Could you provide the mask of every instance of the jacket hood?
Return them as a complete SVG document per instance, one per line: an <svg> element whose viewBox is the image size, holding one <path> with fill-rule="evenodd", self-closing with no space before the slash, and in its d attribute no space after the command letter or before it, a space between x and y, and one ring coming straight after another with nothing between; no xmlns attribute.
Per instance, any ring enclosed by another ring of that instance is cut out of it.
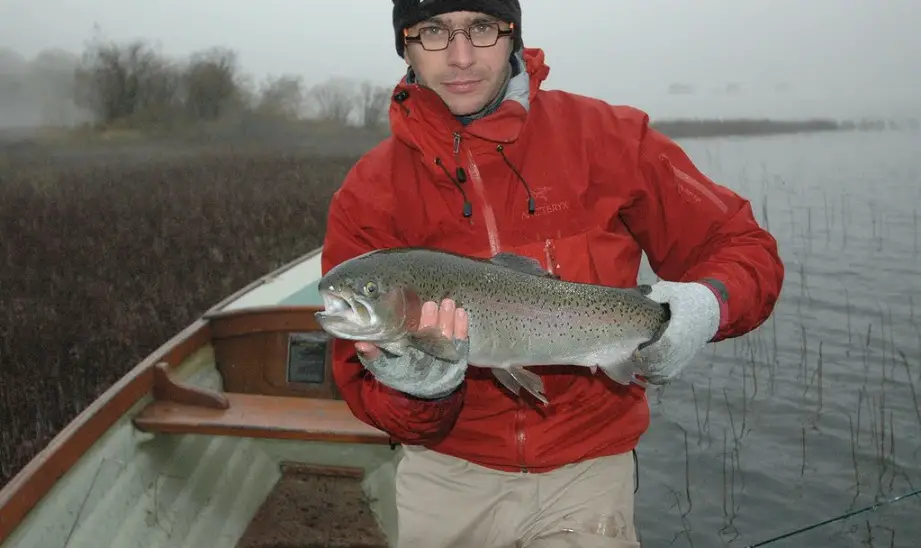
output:
<svg viewBox="0 0 921 548"><path fill-rule="evenodd" d="M549 66L545 63L544 50L537 48L524 48L515 54L516 60L524 69L511 78L500 106L491 114L464 125L452 114L443 100L434 91L415 82L406 74L393 90L389 112L390 125L393 136L423 155L427 164L433 163L436 157L452 147L455 133L464 133L495 144L513 143L519 136L526 121L530 106L549 73Z"/></svg>

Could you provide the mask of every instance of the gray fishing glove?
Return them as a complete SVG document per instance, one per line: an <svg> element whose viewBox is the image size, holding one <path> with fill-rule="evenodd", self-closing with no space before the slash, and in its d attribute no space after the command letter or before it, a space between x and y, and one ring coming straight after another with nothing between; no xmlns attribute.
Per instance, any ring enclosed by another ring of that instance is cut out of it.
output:
<svg viewBox="0 0 921 548"><path fill-rule="evenodd" d="M670 307L671 317L665 330L656 342L638 351L634 357L638 373L646 377L647 381L653 384L664 384L673 379L694 361L717 332L721 318L721 306L713 290L701 283L684 283L661 281L652 285L652 291L647 297L661 303L668 303Z"/></svg>
<svg viewBox="0 0 921 548"><path fill-rule="evenodd" d="M395 355L384 350L374 359L369 359L359 352L358 357L362 364L381 383L393 389L421 399L434 400L448 396L463 382L468 364L467 359L469 352L469 340L455 340L454 345L462 359L453 362L437 358L413 347L407 347L403 355Z"/></svg>

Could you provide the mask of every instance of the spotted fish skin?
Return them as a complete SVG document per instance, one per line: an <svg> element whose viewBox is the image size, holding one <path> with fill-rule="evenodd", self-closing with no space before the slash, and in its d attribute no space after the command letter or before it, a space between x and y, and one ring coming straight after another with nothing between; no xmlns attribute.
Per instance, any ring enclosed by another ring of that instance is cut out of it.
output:
<svg viewBox="0 0 921 548"><path fill-rule="evenodd" d="M541 377L523 368L541 365L567 365L599 368L614 380L626 384L633 380L633 372L624 366L635 350L657 338L669 319L669 307L648 298L649 287L619 288L560 280L543 270L536 260L504 252L488 259L473 258L438 250L422 248L393 248L370 252L345 262L330 270L319 282L319 291L325 295L361 295L380 323L379 331L387 335L373 342L388 344L398 350L401 345L413 345L443 359L458 358L411 336L413 316L418 317L420 303L451 298L467 312L469 321L469 365L489 368L505 387L517 394L522 387L546 404ZM331 331L334 336L349 338L349 331L341 327ZM324 324L322 312L317 318Z"/></svg>

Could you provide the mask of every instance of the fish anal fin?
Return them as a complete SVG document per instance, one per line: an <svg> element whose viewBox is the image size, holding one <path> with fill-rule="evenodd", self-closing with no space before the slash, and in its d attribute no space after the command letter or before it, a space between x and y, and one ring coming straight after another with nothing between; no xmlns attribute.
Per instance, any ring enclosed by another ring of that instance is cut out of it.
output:
<svg viewBox="0 0 921 548"><path fill-rule="evenodd" d="M636 351L628 346L622 346L608 351L598 357L597 367L603 371L605 375L619 384L628 385L634 382L635 376L638 371L637 364L633 359Z"/></svg>
<svg viewBox="0 0 921 548"><path fill-rule="evenodd" d="M510 392L517 396L519 394L522 387L506 369L492 368L491 371L500 384L506 388Z"/></svg>
<svg viewBox="0 0 921 548"><path fill-rule="evenodd" d="M535 259L521 255L509 252L499 252L490 258L489 261L499 266L502 266L520 272L545 277L553 277L553 275L542 267L539 261Z"/></svg>
<svg viewBox="0 0 921 548"><path fill-rule="evenodd" d="M539 375L527 370L520 366L510 366L504 370L518 385L546 405L549 403L543 392L544 388L543 382Z"/></svg>
<svg viewBox="0 0 921 548"><path fill-rule="evenodd" d="M409 344L425 353L446 361L453 362L457 362L463 357L455 345L454 341L449 338L444 336L440 328L436 326L431 326L411 333L407 336L409 340Z"/></svg>

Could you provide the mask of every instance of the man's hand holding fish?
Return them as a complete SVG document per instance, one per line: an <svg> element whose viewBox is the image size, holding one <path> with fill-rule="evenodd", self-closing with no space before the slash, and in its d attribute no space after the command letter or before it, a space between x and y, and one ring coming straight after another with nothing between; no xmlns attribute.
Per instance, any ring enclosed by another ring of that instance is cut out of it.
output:
<svg viewBox="0 0 921 548"><path fill-rule="evenodd" d="M421 399L436 399L447 396L458 388L463 381L467 366L467 357L469 348L467 315L465 311L456 307L454 302L446 299L440 305L432 300L422 305L419 329L423 331L435 328L441 336L451 339L461 357L454 361L437 358L414 347L408 347L400 356L383 351L371 342L359 342L355 344L359 359L368 371L372 373L382 384Z"/></svg>

